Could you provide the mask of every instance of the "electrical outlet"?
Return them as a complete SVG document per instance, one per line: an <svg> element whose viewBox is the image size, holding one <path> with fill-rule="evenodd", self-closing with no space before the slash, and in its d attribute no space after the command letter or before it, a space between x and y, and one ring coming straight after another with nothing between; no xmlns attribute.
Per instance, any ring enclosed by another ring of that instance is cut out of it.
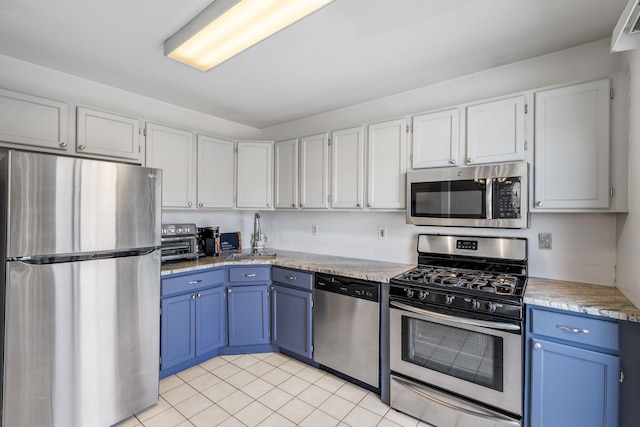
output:
<svg viewBox="0 0 640 427"><path fill-rule="evenodd" d="M311 228L312 235L316 236L317 234L318 236L319 232L318 225L314 224L313 224Z"/></svg>
<svg viewBox="0 0 640 427"><path fill-rule="evenodd" d="M387 229L385 226L381 226L379 227L378 228L378 239L381 240L387 240Z"/></svg>
<svg viewBox="0 0 640 427"><path fill-rule="evenodd" d="M552 247L552 234L550 233L538 233L538 237L539 249L551 249Z"/></svg>

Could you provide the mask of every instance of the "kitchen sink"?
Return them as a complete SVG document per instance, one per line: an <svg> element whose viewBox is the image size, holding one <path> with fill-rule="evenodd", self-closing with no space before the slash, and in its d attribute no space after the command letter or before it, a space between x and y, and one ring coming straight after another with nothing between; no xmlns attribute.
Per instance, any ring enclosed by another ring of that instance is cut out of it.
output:
<svg viewBox="0 0 640 427"><path fill-rule="evenodd" d="M229 255L226 259L226 261L251 260L264 259L276 259L276 252L258 252L256 253L236 253Z"/></svg>

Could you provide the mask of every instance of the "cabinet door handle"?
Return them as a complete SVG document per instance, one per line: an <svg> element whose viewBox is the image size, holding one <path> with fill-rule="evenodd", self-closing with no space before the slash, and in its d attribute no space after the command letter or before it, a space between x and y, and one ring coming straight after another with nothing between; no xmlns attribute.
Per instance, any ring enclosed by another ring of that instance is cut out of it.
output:
<svg viewBox="0 0 640 427"><path fill-rule="evenodd" d="M456 161L454 159L450 159L449 162L449 164L456 164Z"/></svg>
<svg viewBox="0 0 640 427"><path fill-rule="evenodd" d="M201 293L199 293L196 295L198 299L199 298L201 297Z"/></svg>
<svg viewBox="0 0 640 427"><path fill-rule="evenodd" d="M290 205L294 208L297 206L294 204Z"/></svg>
<svg viewBox="0 0 640 427"><path fill-rule="evenodd" d="M542 347L540 343L537 342L533 344L533 348L536 349L541 349Z"/></svg>
<svg viewBox="0 0 640 427"><path fill-rule="evenodd" d="M196 295L195 294L191 296L191 299L194 300L196 299Z"/></svg>
<svg viewBox="0 0 640 427"><path fill-rule="evenodd" d="M229 293L233 292L232 291L231 288L228 288L227 291Z"/></svg>
<svg viewBox="0 0 640 427"><path fill-rule="evenodd" d="M537 201L536 204L537 207L541 207L543 204L543 202L541 201Z"/></svg>
<svg viewBox="0 0 640 427"><path fill-rule="evenodd" d="M243 274L243 277L250 278L250 277L254 277L257 275L254 273L250 274Z"/></svg>
<svg viewBox="0 0 640 427"><path fill-rule="evenodd" d="M193 206L193 203L192 202L188 202L188 206L191 207Z"/></svg>
<svg viewBox="0 0 640 427"><path fill-rule="evenodd" d="M199 203L198 206L199 207L203 207L203 203Z"/></svg>
<svg viewBox="0 0 640 427"><path fill-rule="evenodd" d="M362 204L358 203L357 202L356 207L360 208L358 207L361 207L361 205Z"/></svg>
<svg viewBox="0 0 640 427"><path fill-rule="evenodd" d="M467 163L472 163L473 161L474 160L470 157L467 158Z"/></svg>
<svg viewBox="0 0 640 427"><path fill-rule="evenodd" d="M67 147L67 143L66 142L62 142L58 145L62 148L66 148Z"/></svg>
<svg viewBox="0 0 640 427"><path fill-rule="evenodd" d="M200 279L196 280L193 280L188 282L188 284L192 285L197 284L203 281Z"/></svg>
<svg viewBox="0 0 640 427"><path fill-rule="evenodd" d="M85 145L79 145L78 148L79 150L83 150L85 149Z"/></svg>
<svg viewBox="0 0 640 427"><path fill-rule="evenodd" d="M286 276L286 279L291 280L296 280L296 276Z"/></svg>
<svg viewBox="0 0 640 427"><path fill-rule="evenodd" d="M579 333L588 334L590 330L586 329L579 329L573 328L557 324L559 325L556 325L557 328L568 332L575 333Z"/></svg>

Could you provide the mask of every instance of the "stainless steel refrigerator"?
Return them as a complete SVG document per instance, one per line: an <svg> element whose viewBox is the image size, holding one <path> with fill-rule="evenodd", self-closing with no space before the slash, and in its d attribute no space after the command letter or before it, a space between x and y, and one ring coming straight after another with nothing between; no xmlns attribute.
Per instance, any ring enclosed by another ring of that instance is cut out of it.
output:
<svg viewBox="0 0 640 427"><path fill-rule="evenodd" d="M0 306L2 402L1 426L6 427L105 427L116 423L158 401L161 196L161 171L131 165L0 149L0 225L1 277Z"/></svg>

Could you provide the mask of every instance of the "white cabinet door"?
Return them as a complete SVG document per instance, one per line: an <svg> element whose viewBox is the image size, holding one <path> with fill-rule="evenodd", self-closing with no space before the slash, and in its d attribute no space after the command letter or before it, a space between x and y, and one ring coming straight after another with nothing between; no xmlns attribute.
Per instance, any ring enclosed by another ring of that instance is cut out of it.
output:
<svg viewBox="0 0 640 427"><path fill-rule="evenodd" d="M276 142L274 147L275 153L275 195L274 207L286 209L297 208L298 204L298 181L299 177L298 172L298 140L296 139L282 141Z"/></svg>
<svg viewBox="0 0 640 427"><path fill-rule="evenodd" d="M458 162L459 138L459 124L460 110L456 108L449 110L431 113L413 117L413 140L412 165L413 169L437 167L450 166L455 166Z"/></svg>
<svg viewBox="0 0 640 427"><path fill-rule="evenodd" d="M140 156L139 125L139 119L82 107L77 107L77 126L76 149L78 153L96 155L138 161Z"/></svg>
<svg viewBox="0 0 640 427"><path fill-rule="evenodd" d="M525 159L525 148L526 132L525 119L526 97L523 93L512 97L469 105L466 108L466 124L465 128L466 144L466 164L481 164L511 161L520 161Z"/></svg>
<svg viewBox="0 0 640 427"><path fill-rule="evenodd" d="M607 79L598 81L539 91L535 93L535 146L534 209L544 209L607 208L609 204L610 112L610 81Z"/></svg>
<svg viewBox="0 0 640 427"><path fill-rule="evenodd" d="M369 208L394 209L405 209L406 165L406 143L407 119L399 119L370 125L368 131L368 197L367 204Z"/></svg>
<svg viewBox="0 0 640 427"><path fill-rule="evenodd" d="M0 89L0 141L16 143L66 151L68 147L68 105L62 102L21 93L8 90Z"/></svg>
<svg viewBox="0 0 640 427"><path fill-rule="evenodd" d="M219 138L198 134L197 139L197 208L234 208L235 153L235 142Z"/></svg>
<svg viewBox="0 0 640 427"><path fill-rule="evenodd" d="M300 208L328 208L328 162L329 158L328 153L328 133L300 138Z"/></svg>
<svg viewBox="0 0 640 427"><path fill-rule="evenodd" d="M271 208L272 204L273 172L273 143L260 141L237 141L237 183L236 206L239 208Z"/></svg>
<svg viewBox="0 0 640 427"><path fill-rule="evenodd" d="M332 184L331 207L336 208L363 208L364 168L364 132L362 127L356 127L332 132L331 144L332 160L331 168Z"/></svg>
<svg viewBox="0 0 640 427"><path fill-rule="evenodd" d="M195 197L195 169L193 132L152 123L146 123L146 166L163 169L162 204L164 208L192 208Z"/></svg>

